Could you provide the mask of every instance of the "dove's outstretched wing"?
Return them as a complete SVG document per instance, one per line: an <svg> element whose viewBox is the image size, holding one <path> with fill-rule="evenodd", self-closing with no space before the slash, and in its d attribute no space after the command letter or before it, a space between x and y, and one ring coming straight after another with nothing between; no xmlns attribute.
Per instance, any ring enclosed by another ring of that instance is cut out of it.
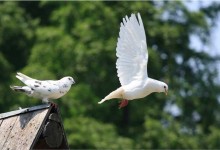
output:
<svg viewBox="0 0 220 150"><path fill-rule="evenodd" d="M117 52L116 54L118 58L116 64L117 71L120 82L122 86L126 85L135 80L143 80L147 78L148 77L147 72L148 53L147 48L145 32L142 20L140 15L138 12L138 21L134 14L133 13L129 19L127 16L123 18L123 22L121 24L119 36L116 50Z"/></svg>

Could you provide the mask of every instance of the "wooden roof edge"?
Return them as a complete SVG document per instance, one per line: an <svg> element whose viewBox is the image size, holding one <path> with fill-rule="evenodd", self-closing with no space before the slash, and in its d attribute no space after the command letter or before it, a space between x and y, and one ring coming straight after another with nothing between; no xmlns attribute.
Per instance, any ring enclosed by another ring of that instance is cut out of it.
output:
<svg viewBox="0 0 220 150"><path fill-rule="evenodd" d="M62 121L61 113L59 108L58 106L55 110L55 114L56 112L60 120L61 129L63 130L63 135L64 141L67 147L68 150L69 148L69 146L68 141L66 135L66 131L65 133L64 127ZM36 141L40 136L44 129L44 125L43 127L42 125L45 124L46 121L50 114L50 113L47 113L46 116L42 122L41 126L41 128L39 129L35 139L32 144L30 148L31 149L33 149L37 141ZM51 111L52 108L53 110L53 107L48 107L50 108L49 112Z"/></svg>
<svg viewBox="0 0 220 150"><path fill-rule="evenodd" d="M50 103L48 108L50 109L44 118L37 133L34 140L31 145L30 148L31 149L33 149L36 143L44 129L44 126L43 126L45 123L50 114L50 112L52 108L53 107L49 107L51 106Z"/></svg>
<svg viewBox="0 0 220 150"><path fill-rule="evenodd" d="M52 105L50 104L42 104L44 105L32 106L34 107L25 108L17 110L4 113L0 114L0 119L8 118L9 117L16 116L16 115L30 112L43 109L48 108Z"/></svg>
<svg viewBox="0 0 220 150"><path fill-rule="evenodd" d="M69 149L70 149L69 146L66 134L66 132L65 132L63 123L61 123L61 127L64 132L63 131L64 135L63 133L64 139L64 140L68 148ZM60 121L63 122L61 115L60 109L58 107L57 111Z"/></svg>

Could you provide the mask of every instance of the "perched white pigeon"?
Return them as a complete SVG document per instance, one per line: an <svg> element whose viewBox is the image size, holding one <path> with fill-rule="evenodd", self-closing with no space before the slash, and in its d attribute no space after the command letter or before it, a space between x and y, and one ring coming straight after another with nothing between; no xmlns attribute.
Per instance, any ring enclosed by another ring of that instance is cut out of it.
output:
<svg viewBox="0 0 220 150"><path fill-rule="evenodd" d="M11 89L15 91L22 92L31 97L42 99L42 103L43 102L49 103L49 99L57 99L61 97L67 93L70 89L72 84L76 83L72 77L65 77L59 80L46 80L42 81L31 78L21 73L17 73L16 77L23 82L26 86L10 86Z"/></svg>
<svg viewBox="0 0 220 150"><path fill-rule="evenodd" d="M165 92L167 95L168 87L166 83L153 79L148 77L147 71L148 55L146 40L145 32L142 20L140 15L138 12L137 16L138 20L133 13L129 19L126 15L121 24L119 36L116 50L116 54L118 58L116 64L117 71L118 75L121 85L119 88L112 92L99 102L99 104L111 99L116 98L122 99L121 104L120 102L119 108L125 107L128 104L128 100L132 100L145 97L153 92Z"/></svg>

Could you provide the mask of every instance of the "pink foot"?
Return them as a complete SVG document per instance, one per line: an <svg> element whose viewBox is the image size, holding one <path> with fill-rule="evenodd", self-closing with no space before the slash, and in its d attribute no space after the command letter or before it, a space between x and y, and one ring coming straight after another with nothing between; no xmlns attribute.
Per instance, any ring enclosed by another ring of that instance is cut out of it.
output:
<svg viewBox="0 0 220 150"><path fill-rule="evenodd" d="M128 100L125 99L121 101L119 106L119 110L120 109L128 105Z"/></svg>

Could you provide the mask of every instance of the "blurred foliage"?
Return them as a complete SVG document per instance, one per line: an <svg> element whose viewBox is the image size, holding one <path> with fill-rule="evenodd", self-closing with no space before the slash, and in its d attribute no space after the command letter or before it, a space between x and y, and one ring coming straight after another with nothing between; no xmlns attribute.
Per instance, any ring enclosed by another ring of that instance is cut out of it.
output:
<svg viewBox="0 0 220 150"><path fill-rule="evenodd" d="M76 83L66 95L58 100L54 100L60 107L70 147L80 149L158 149L179 148L183 149L190 148L219 148L220 131L219 127L220 123L219 93L220 87L216 80L218 76L216 68L216 58L201 50L190 47L190 36L198 36L204 45L208 44L211 29L216 23L216 19L220 9L219 3L214 3L206 7L202 7L197 11L191 11L180 1L153 1L131 2L104 1L92 2L70 2L28 1L26 2L0 2L0 67L1 71L0 78L0 111L4 112L16 109L20 106L27 107L40 104L41 101L13 92L9 88L9 84L22 85L15 77L15 72L20 71L34 78L41 79L57 79L69 75L74 77ZM114 89L120 86L115 65L116 60L115 51L120 25L123 17L140 11L145 28L149 53L148 72L150 77L167 82L169 86L169 93L167 97L162 94L154 93L141 100L131 101L126 108L118 110L118 100L113 100L100 105L96 103ZM172 111L164 111L169 103L178 107L181 113L173 116Z"/></svg>

